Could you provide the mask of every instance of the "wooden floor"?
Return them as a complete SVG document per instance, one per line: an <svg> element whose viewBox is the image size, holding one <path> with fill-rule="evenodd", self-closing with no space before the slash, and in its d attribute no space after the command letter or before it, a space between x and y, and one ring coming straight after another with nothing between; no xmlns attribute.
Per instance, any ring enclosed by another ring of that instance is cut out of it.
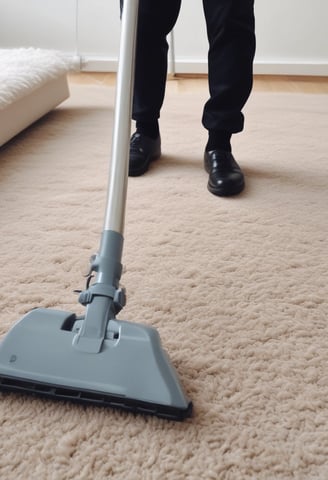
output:
<svg viewBox="0 0 328 480"><path fill-rule="evenodd" d="M328 77L310 77L279 75L280 76L266 75L255 75L254 80L254 90L257 91L309 93L316 94L328 94ZM167 87L183 91L202 89L207 88L207 76L203 75L185 75L179 74L175 76L168 76ZM89 84L115 85L116 81L116 73L111 73L84 72L80 73L73 73L69 75L69 83Z"/></svg>

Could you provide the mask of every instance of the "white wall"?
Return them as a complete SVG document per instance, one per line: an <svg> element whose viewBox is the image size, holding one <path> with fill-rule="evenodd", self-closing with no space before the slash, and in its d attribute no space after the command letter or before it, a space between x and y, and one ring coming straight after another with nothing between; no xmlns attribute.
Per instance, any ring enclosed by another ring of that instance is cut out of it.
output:
<svg viewBox="0 0 328 480"><path fill-rule="evenodd" d="M0 47L34 46L59 49L81 55L84 70L115 71L119 44L120 23L119 18L119 0L0 0ZM328 36L327 32L328 0L256 0L257 51L255 61L255 72L260 73L328 75ZM176 67L177 72L203 73L207 71L207 41L201 0L184 0L181 13L174 31Z"/></svg>
<svg viewBox="0 0 328 480"><path fill-rule="evenodd" d="M30 46L37 46L57 49L69 51L74 51L75 47L76 17L76 0L0 0L0 48Z"/></svg>
<svg viewBox="0 0 328 480"><path fill-rule="evenodd" d="M262 73L270 72L273 67L281 73L310 74L328 75L328 0L257 0L256 5L258 46L256 58L257 62L257 70Z"/></svg>

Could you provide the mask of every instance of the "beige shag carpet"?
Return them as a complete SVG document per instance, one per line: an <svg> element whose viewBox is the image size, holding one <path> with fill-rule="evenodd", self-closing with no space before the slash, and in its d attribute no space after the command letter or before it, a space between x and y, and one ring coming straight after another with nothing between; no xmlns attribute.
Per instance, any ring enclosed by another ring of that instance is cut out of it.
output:
<svg viewBox="0 0 328 480"><path fill-rule="evenodd" d="M9 394L0 395L0 479L80 480L249 480L323 480L328 478L328 319L327 315L328 157L328 97L321 95L265 93L254 92L246 108L246 131L234 140L234 153L246 173L247 189L237 198L217 198L206 191L207 175L202 168L202 157L206 136L199 122L207 91L184 92L175 82L168 91L161 121L163 156L145 176L129 180L122 284L127 288L128 302L120 318L155 325L184 386L194 403L194 416L182 424L108 410ZM114 99L113 87L72 85L70 99L0 150L0 220L1 250L0 324L3 335L17 319L36 305L82 312L73 289L83 288L89 256L98 249L105 206Z"/></svg>

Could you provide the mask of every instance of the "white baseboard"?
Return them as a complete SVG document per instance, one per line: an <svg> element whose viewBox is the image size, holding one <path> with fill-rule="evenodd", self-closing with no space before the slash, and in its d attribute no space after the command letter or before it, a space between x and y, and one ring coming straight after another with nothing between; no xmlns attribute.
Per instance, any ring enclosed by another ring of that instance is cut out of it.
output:
<svg viewBox="0 0 328 480"><path fill-rule="evenodd" d="M254 62L254 73L261 75L288 75L311 76L328 76L328 63L288 63L286 62L282 63L260 62Z"/></svg>
<svg viewBox="0 0 328 480"><path fill-rule="evenodd" d="M254 66L254 74L273 75L283 75L328 76L328 64L323 62L312 63L280 62L271 62L255 61ZM81 70L87 72L117 72L117 59L106 57L86 56L81 58ZM174 67L175 73L188 74L207 74L207 62L202 59L191 61L177 58ZM169 72L172 71L172 66L169 60Z"/></svg>

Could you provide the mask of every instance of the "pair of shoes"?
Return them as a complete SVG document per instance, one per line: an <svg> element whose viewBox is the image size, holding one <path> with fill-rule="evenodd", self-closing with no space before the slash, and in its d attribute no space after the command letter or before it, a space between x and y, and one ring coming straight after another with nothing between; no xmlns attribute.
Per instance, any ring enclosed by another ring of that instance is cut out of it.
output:
<svg viewBox="0 0 328 480"><path fill-rule="evenodd" d="M223 150L213 150L204 152L204 167L207 173L209 173L209 178L207 188L213 194L219 196L230 196L238 194L243 190L245 185L244 176L239 166L231 153Z"/></svg>
<svg viewBox="0 0 328 480"><path fill-rule="evenodd" d="M148 169L151 162L161 156L161 141L160 134L155 140L142 134L137 132L132 135L130 142L129 172L129 176L139 176L145 173Z"/></svg>

